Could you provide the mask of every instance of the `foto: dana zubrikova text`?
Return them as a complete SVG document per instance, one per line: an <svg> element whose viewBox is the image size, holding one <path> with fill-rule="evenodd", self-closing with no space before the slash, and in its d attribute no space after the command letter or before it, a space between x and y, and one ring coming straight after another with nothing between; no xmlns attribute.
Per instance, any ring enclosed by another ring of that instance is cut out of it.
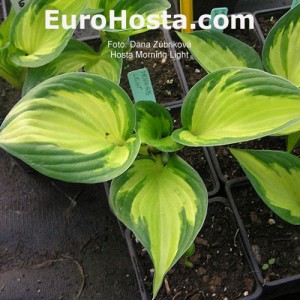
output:
<svg viewBox="0 0 300 300"><path fill-rule="evenodd" d="M103 14L87 15L82 15L78 16L61 14L59 10L45 10L45 28L50 30L65 29L77 29L75 28L86 29L86 22L89 21L91 27L96 30L110 30L119 29L126 30L130 29L139 30L145 28L150 30L157 29L162 26L165 30L176 29L174 30L188 29L186 28L196 29L197 25L202 29L211 29L211 25L207 21L211 20L211 15L207 14L201 15L197 21L192 24L188 24L186 16L181 14L176 14L173 16L165 11L161 14L151 14L146 17L142 15L138 14L127 16L127 11L123 10L117 16L115 10L110 10L108 20ZM214 17L212 21L215 28L222 30L227 28L230 26L231 29L246 29L246 24L249 29L254 29L254 17L250 14L234 14L230 16L221 14Z"/></svg>
<svg viewBox="0 0 300 300"><path fill-rule="evenodd" d="M134 59L132 58L143 59L158 59L165 60L169 57L174 60L186 59L190 59L190 54L187 49L191 48L191 43L175 42L158 41L148 42L140 42L131 40L127 43L118 41L108 41L108 46L111 50L111 57L113 58ZM129 48L134 49L133 51L121 51ZM176 52L172 52L171 49L172 48L176 49Z"/></svg>

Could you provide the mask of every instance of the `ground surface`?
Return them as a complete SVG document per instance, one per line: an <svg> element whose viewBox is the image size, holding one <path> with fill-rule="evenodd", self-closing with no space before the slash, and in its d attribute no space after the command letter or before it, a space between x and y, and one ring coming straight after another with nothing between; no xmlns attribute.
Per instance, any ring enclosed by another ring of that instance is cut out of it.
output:
<svg viewBox="0 0 300 300"><path fill-rule="evenodd" d="M139 296L132 267L125 242L120 232L116 219L109 210L102 184L89 186L69 184L54 181L34 172L28 173L16 165L14 160L0 149L0 300L72 299L137 300ZM14 90L5 81L0 79L0 124L13 105L20 99L20 92ZM0 24L2 21L2 8L0 4Z"/></svg>
<svg viewBox="0 0 300 300"><path fill-rule="evenodd" d="M0 299L10 300L23 299L99 299L107 300L114 299L139 299L134 276L124 239L121 235L115 218L109 210L102 185L95 185L89 186L68 184L54 181L34 172L28 174L16 165L9 155L0 150L0 226L1 230L0 241ZM74 198L74 203L68 198Z"/></svg>

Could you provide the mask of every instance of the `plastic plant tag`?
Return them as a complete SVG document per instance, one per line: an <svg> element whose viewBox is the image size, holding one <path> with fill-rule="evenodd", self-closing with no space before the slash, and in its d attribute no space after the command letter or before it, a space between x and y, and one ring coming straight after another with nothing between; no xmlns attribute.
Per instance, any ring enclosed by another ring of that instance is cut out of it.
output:
<svg viewBox="0 0 300 300"><path fill-rule="evenodd" d="M15 11L18 12L25 6L25 4L29 2L31 0L10 0L11 3Z"/></svg>
<svg viewBox="0 0 300 300"><path fill-rule="evenodd" d="M298 5L300 3L299 0L293 0L291 5L291 9L292 9Z"/></svg>
<svg viewBox="0 0 300 300"><path fill-rule="evenodd" d="M217 28L215 25L215 18L219 16L219 15L223 15L227 16L228 12L228 8L226 7L219 7L221 8L216 8L212 9L211 14L211 18L209 24L210 25L212 30L218 30L223 31L223 29ZM221 17L221 19L219 19L217 23L219 26L223 26L224 25L224 21Z"/></svg>
<svg viewBox="0 0 300 300"><path fill-rule="evenodd" d="M156 102L156 100L151 80L148 70L145 68L137 70L128 73L128 78L133 95L135 102L142 101L149 101Z"/></svg>

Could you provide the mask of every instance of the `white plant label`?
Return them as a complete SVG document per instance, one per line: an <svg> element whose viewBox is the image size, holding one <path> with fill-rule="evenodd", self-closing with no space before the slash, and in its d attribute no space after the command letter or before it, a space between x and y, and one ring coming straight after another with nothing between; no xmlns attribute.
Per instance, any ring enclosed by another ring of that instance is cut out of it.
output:
<svg viewBox="0 0 300 300"><path fill-rule="evenodd" d="M299 0L293 0L292 3L291 8L293 8L297 6L299 4L300 4Z"/></svg>
<svg viewBox="0 0 300 300"><path fill-rule="evenodd" d="M19 12L25 5L25 4L29 2L31 0L10 0L11 3L16 12Z"/></svg>

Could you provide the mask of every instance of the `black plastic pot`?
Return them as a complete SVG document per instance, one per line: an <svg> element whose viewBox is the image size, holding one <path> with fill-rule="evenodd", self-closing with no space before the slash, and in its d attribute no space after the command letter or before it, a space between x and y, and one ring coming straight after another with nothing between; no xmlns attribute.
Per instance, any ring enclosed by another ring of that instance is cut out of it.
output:
<svg viewBox="0 0 300 300"><path fill-rule="evenodd" d="M213 165L217 175L220 181L224 184L225 184L231 180L233 180L233 178L229 178L228 175L225 174L224 170L222 170L221 163L218 156L216 152L216 147L209 147L208 149ZM241 167L239 166L237 167L241 169ZM234 158L232 157L231 159L233 160Z"/></svg>
<svg viewBox="0 0 300 300"><path fill-rule="evenodd" d="M210 14L211 10L214 8L222 7L226 7L229 9L229 13L233 13L235 9L236 3L237 5L238 0L194 0L193 3L193 10L194 20L197 20L201 15L206 14ZM176 7L178 7L178 11L180 6L179 4L179 0L174 0L175 6Z"/></svg>
<svg viewBox="0 0 300 300"><path fill-rule="evenodd" d="M174 68L176 72L178 80L179 80L180 87L183 92L184 97L188 92L189 90L181 64L179 60L174 59L173 62ZM173 41L168 30L164 30L163 28L159 29L163 31L165 40L168 44L168 49L173 55L177 52L173 45L172 42ZM79 38L79 40L86 42L88 44L93 47L98 45L99 43L99 37L97 36L88 36L83 38ZM179 100L168 102L163 103L161 104L167 107L174 108L181 106L183 102L183 99Z"/></svg>
<svg viewBox="0 0 300 300"><path fill-rule="evenodd" d="M240 149L266 150L271 148L272 150L285 151L286 147L286 142L285 138L281 137L275 137L269 136L257 140L239 143L226 146L220 146L209 149L210 154L217 174L221 181L221 182L225 183L231 180L236 178L245 176L245 174L237 160L233 156L230 152L229 147Z"/></svg>
<svg viewBox="0 0 300 300"><path fill-rule="evenodd" d="M243 189L250 186L248 179L244 177L245 178L239 178L229 181L226 185L226 192L237 221L245 248L246 248L249 255L249 258L252 264L257 277L261 286L263 287L262 296L260 299L283 299L280 297L285 297L284 299L300 299L300 274L268 282L266 282L263 276L258 262L249 239L248 233L241 218L240 213L237 206L236 200L234 199L233 192L236 189ZM246 199L248 203L252 199ZM268 230L266 227L266 231Z"/></svg>
<svg viewBox="0 0 300 300"><path fill-rule="evenodd" d="M204 77L207 73L195 60L191 59L185 59L180 60L175 60L174 62L182 87L184 90L185 94L187 94L190 88L199 80ZM229 15L229 27L223 31L225 34L230 35L245 42L249 41L248 44L252 47L260 54L262 50L262 44L257 32L255 29L249 29L249 21L246 21L246 25L245 29L239 29L239 22L237 25L237 30L230 29L231 15ZM165 37L166 41L181 44L182 42L176 34L174 30L165 31ZM188 51L189 50L180 47L176 48L172 46L173 57L176 57L176 53L180 54ZM195 21L196 30L201 30L199 26L197 21ZM239 14L245 15L249 15L249 12L239 12ZM192 79L189 77L192 76ZM195 74L197 70L197 74Z"/></svg>
<svg viewBox="0 0 300 300"><path fill-rule="evenodd" d="M194 20L198 19L200 15L206 14L210 14L211 10L215 8L222 7L227 7L228 9L229 14L233 13L237 4L238 0L194 0L193 3L194 3L193 7L194 11Z"/></svg>
<svg viewBox="0 0 300 300"><path fill-rule="evenodd" d="M186 81L183 69L179 60L173 60L174 66L178 77L180 82L181 87L184 93L184 97L188 93L189 89ZM169 43L170 47L170 52L172 52L174 57L176 50L176 49L172 43L172 41L173 41L169 31L163 29L164 34L166 42ZM183 100L181 101L176 101L172 103L169 103L169 106L173 106L175 105L182 104Z"/></svg>
<svg viewBox="0 0 300 300"><path fill-rule="evenodd" d="M150 293L145 286L144 280L145 276L145 271L143 270L140 258L137 255L135 243L133 236L130 230L126 229L125 234L126 240L128 247L130 255L135 271L142 300L150 300L151 298ZM248 254L247 254L243 245L240 232L236 226L236 222L233 214L231 214L230 222L231 222L233 227L236 228L237 233L235 237L236 243L237 241L237 246L241 252L243 252L246 258L250 264L249 265L252 274L253 274L256 285L255 291L251 294L247 296L238 299L249 300L254 300L261 299L262 289L261 285L259 283L258 278L255 277L256 271L252 266L250 262ZM227 199L222 197L218 197L209 200L209 206L214 203L219 203L224 205L224 210L229 209L229 203ZM207 219L207 223L211 221ZM216 299L218 299L218 295L216 295Z"/></svg>
<svg viewBox="0 0 300 300"><path fill-rule="evenodd" d="M268 34L268 30L266 28L262 28L264 27L262 23L264 19L265 20L268 19L271 27L271 25L275 25L276 21L284 15L290 8L290 6L283 6L285 7L273 8L274 9L261 10L254 12L256 29L257 31L260 39L264 44L267 34Z"/></svg>
<svg viewBox="0 0 300 300"><path fill-rule="evenodd" d="M249 11L254 13L254 12L265 9L272 9L284 6L290 5L292 1L290 0L263 0L265 1L257 0L238 0L238 2L236 6L236 11Z"/></svg>
<svg viewBox="0 0 300 300"><path fill-rule="evenodd" d="M209 147L211 148L208 148L209 153L211 157L212 163L213 161L214 168L218 177L222 183L224 183L228 182L228 180L224 175L222 172L219 162L216 155L216 151L215 151L214 147Z"/></svg>
<svg viewBox="0 0 300 300"><path fill-rule="evenodd" d="M212 161L211 161L209 153L207 148L203 147L205 148L202 148L205 156L205 158L209 167L210 172L211 176L211 179L213 184L213 188L208 190L208 196L210 197L214 196L219 192L220 188L220 183L219 181L213 165Z"/></svg>
<svg viewBox="0 0 300 300"><path fill-rule="evenodd" d="M6 0L1 0L2 9L4 21L6 19L9 11L10 6L10 2Z"/></svg>
<svg viewBox="0 0 300 300"><path fill-rule="evenodd" d="M157 59L153 60L150 58L142 59L135 59L141 61L136 68L142 68L148 65L149 69L150 76L152 80L156 97L158 102L167 107L182 104L182 99L185 97L187 90L184 82L180 67L178 65L178 61L172 59L169 53L173 53L172 45L166 44L168 45L161 48L153 48L152 53L157 53L164 52L164 54L167 54L167 59L163 64L162 59ZM168 32L161 29L159 29L154 31L150 31L131 37L131 40L135 40L139 37L145 36L145 40L149 42L153 47L153 34L155 34L155 41L163 40L164 41L169 42ZM162 80L160 72L155 71L158 69L163 72L172 70L172 75L168 77L173 83L169 85L166 85L166 82ZM172 96L165 97L167 90L171 92ZM125 70L124 68L124 77L126 77ZM161 33L164 33L162 38ZM149 52L149 49L144 50ZM154 67L154 62L157 67ZM150 72L152 68L153 72Z"/></svg>

